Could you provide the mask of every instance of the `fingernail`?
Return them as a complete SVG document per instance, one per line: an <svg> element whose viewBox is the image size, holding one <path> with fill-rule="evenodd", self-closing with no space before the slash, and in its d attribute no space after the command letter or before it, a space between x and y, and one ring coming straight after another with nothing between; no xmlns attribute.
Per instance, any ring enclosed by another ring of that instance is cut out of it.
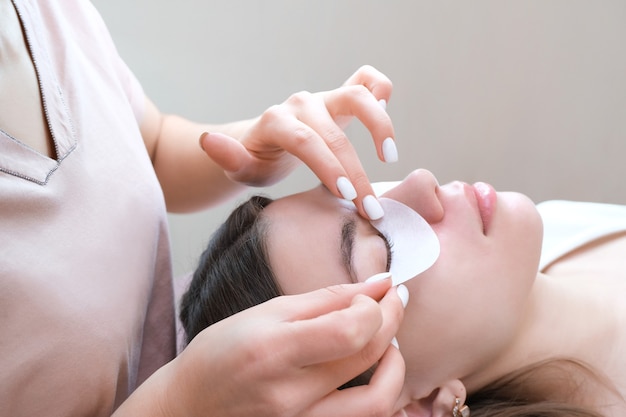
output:
<svg viewBox="0 0 626 417"><path fill-rule="evenodd" d="M400 349L399 346L398 342L396 337L393 337L392 341L391 339L391 344L399 350Z"/></svg>
<svg viewBox="0 0 626 417"><path fill-rule="evenodd" d="M393 417L408 417L408 416L405 410L403 409L401 409L392 416Z"/></svg>
<svg viewBox="0 0 626 417"><path fill-rule="evenodd" d="M201 134L199 138L199 143L200 147L204 150L203 141L204 137L209 134L207 133L209 132L205 132Z"/></svg>
<svg viewBox="0 0 626 417"><path fill-rule="evenodd" d="M391 277L391 273L389 272L385 272L377 274L376 274L368 278L365 282L374 282L381 281L387 279Z"/></svg>
<svg viewBox="0 0 626 417"><path fill-rule="evenodd" d="M387 104L386 100L384 99L380 99L379 102L380 106L384 109L382 110L386 110Z"/></svg>
<svg viewBox="0 0 626 417"><path fill-rule="evenodd" d="M389 163L398 162L398 152L396 147L395 142L392 138L388 138L383 141L382 146L382 151L385 162Z"/></svg>
<svg viewBox="0 0 626 417"><path fill-rule="evenodd" d="M408 290L406 286L402 284L398 285L396 290L397 294L400 299L402 303L405 309L407 305L409 300L409 294Z"/></svg>
<svg viewBox="0 0 626 417"><path fill-rule="evenodd" d="M363 207L366 213L371 220L377 220L384 216L384 212L382 207L376 198L372 195L367 195L363 200Z"/></svg>
<svg viewBox="0 0 626 417"><path fill-rule="evenodd" d="M342 176L338 178L336 184L337 188L344 199L350 201L354 200L357 196L357 193L354 187L348 178Z"/></svg>

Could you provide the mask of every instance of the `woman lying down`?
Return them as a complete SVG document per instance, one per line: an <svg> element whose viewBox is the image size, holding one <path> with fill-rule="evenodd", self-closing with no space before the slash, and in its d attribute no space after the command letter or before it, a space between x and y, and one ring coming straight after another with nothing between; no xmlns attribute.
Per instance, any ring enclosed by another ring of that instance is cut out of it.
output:
<svg viewBox="0 0 626 417"><path fill-rule="evenodd" d="M626 408L626 301L626 206L555 201L535 205L519 193L495 192L490 185L455 182L440 186L430 172L417 169L400 183L384 184L386 190L380 194L385 215L381 221L370 222L358 216L353 206L333 196L324 186L273 201L255 196L235 210L211 240L182 303L181 317L189 340L209 325L240 310L279 295L301 293L340 283L360 281L389 270L395 285L402 280L411 295L397 339L406 366L404 386L395 416L469 416L515 416L625 416ZM367 383L368 375L361 375L346 386Z"/></svg>

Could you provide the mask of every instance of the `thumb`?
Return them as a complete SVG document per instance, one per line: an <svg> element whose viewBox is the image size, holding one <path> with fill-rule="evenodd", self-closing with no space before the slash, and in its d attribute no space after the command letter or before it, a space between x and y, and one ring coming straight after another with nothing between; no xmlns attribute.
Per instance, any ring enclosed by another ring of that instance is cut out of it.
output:
<svg viewBox="0 0 626 417"><path fill-rule="evenodd" d="M209 157L223 169L227 172L233 173L237 172L249 164L251 157L246 148L237 140L227 135L220 133L214 133L204 132L200 137L199 142L200 146Z"/></svg>

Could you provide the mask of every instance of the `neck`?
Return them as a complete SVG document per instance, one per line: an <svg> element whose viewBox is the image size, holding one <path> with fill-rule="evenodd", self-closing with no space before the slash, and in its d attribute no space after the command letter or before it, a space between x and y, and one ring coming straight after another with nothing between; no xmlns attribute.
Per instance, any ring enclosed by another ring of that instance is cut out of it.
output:
<svg viewBox="0 0 626 417"><path fill-rule="evenodd" d="M575 277L566 279L561 277L557 278L539 273L530 296L527 310L514 337L508 347L489 367L480 370L464 380L468 391L472 392L506 374L543 361L558 359L568 359L577 361L586 365L601 378L606 378L626 399L626 367L622 358L625 341L623 334L624 315L623 310L616 313L616 296L607 291L607 286L598 285L597 281ZM589 392L589 397L599 393ZM602 386L603 391L607 393L607 388Z"/></svg>

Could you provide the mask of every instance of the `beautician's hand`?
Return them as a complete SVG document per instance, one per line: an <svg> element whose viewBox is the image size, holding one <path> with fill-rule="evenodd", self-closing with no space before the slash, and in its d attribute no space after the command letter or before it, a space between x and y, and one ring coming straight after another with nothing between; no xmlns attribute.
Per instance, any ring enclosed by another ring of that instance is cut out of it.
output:
<svg viewBox="0 0 626 417"><path fill-rule="evenodd" d="M371 66L364 66L355 72L341 87L334 90L312 94L307 92L295 93L282 104L271 107L255 120L238 140L220 133L203 134L200 141L202 147L209 156L224 169L232 180L250 185L261 186L269 185L285 177L298 163L294 155L308 165L335 196L354 200L360 213L366 217L377 218L383 212L375 199L368 197L365 209L362 200L374 193L356 152L343 130L354 117L358 118L372 134L379 159L393 163L397 158L392 122L384 108L391 95L392 85L389 79Z"/></svg>
<svg viewBox="0 0 626 417"><path fill-rule="evenodd" d="M403 316L402 302L388 279L383 281L332 287L301 295L279 297L230 317L207 328L196 337L177 358L158 371L131 396L115 416L144 415L131 404L145 404L153 401L152 416L184 417L325 417L390 416L402 388L404 376L404 362L399 351L390 344ZM337 390L339 386L368 369L380 360L369 385Z"/></svg>

